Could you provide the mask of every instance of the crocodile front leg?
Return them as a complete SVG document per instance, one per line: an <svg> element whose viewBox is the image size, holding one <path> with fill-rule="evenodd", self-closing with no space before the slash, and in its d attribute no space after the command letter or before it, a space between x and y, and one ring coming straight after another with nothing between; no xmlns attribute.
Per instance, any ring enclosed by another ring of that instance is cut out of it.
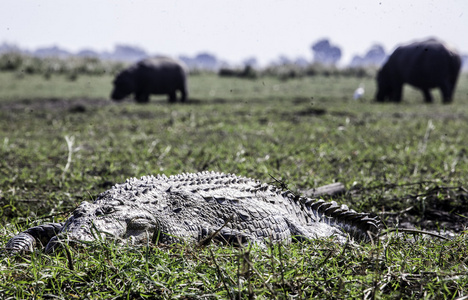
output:
<svg viewBox="0 0 468 300"><path fill-rule="evenodd" d="M30 228L20 233L9 240L5 247L8 250L12 252L21 252L28 251L32 252L38 243L43 246L47 244L52 237L56 236L58 232L60 232L64 224L65 223L50 223Z"/></svg>

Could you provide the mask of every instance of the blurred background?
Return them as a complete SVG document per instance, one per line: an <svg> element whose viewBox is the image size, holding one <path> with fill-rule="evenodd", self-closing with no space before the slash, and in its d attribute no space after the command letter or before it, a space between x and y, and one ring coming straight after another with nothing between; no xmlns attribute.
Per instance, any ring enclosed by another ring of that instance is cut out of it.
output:
<svg viewBox="0 0 468 300"><path fill-rule="evenodd" d="M357 2L341 1L223 1L203 0L199 1L179 0L167 2L157 1L61 1L57 0L34 2L23 0L7 0L0 3L0 55L19 53L23 56L5 57L0 64L1 69L11 70L20 66L28 72L38 72L37 68L47 68L39 72L65 72L78 67L78 72L112 72L122 66L111 66L108 62L119 62L130 63L148 56L165 55L181 58L192 70L242 69L248 66L257 70L283 65L308 66L312 64L339 68L378 67L399 44L430 37L439 38L459 50L463 60L463 71L468 69L468 39L464 33L468 27L468 2L454 0L442 1L387 1L365 0ZM27 60L24 56L37 58L74 59L65 66L59 60L42 62ZM96 66L96 60L108 63Z"/></svg>

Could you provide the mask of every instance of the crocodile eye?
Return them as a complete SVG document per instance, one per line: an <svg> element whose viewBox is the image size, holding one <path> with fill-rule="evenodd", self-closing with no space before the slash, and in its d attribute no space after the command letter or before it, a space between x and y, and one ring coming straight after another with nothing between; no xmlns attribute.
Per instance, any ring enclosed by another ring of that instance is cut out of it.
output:
<svg viewBox="0 0 468 300"><path fill-rule="evenodd" d="M116 209L112 206L105 206L96 209L95 214L97 216L110 214L114 212L115 210Z"/></svg>

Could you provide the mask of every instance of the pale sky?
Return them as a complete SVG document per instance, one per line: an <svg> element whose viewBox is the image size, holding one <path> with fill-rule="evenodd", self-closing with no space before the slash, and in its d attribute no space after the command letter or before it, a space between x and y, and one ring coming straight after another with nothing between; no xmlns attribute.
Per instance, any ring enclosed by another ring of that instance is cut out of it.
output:
<svg viewBox="0 0 468 300"><path fill-rule="evenodd" d="M12 43L29 50L56 45L74 52L84 48L110 52L116 44L127 44L140 47L152 54L164 54L173 56L186 55L192 56L201 52L209 52L232 63L238 63L249 57L255 57L262 63L267 63L283 55L291 58L302 57L312 60L311 44L322 38L327 38L344 52L340 63L348 63L354 54L362 55L375 43L381 43L389 53L399 44L431 36L437 37L456 47L461 53L468 53L468 0L462 0L312 0L287 0L283 1L263 0L155 0L151 1L137 0L133 1L117 0L46 0L42 1L22 0L2 0L0 4L0 42Z"/></svg>

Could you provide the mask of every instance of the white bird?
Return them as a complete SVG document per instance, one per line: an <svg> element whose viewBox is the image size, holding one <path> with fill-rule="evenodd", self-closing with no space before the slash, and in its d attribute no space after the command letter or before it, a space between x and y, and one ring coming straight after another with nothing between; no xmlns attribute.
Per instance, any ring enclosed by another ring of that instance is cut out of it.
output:
<svg viewBox="0 0 468 300"><path fill-rule="evenodd" d="M365 92L364 87L365 86L361 83L358 88L354 91L353 98L355 100L362 98Z"/></svg>

